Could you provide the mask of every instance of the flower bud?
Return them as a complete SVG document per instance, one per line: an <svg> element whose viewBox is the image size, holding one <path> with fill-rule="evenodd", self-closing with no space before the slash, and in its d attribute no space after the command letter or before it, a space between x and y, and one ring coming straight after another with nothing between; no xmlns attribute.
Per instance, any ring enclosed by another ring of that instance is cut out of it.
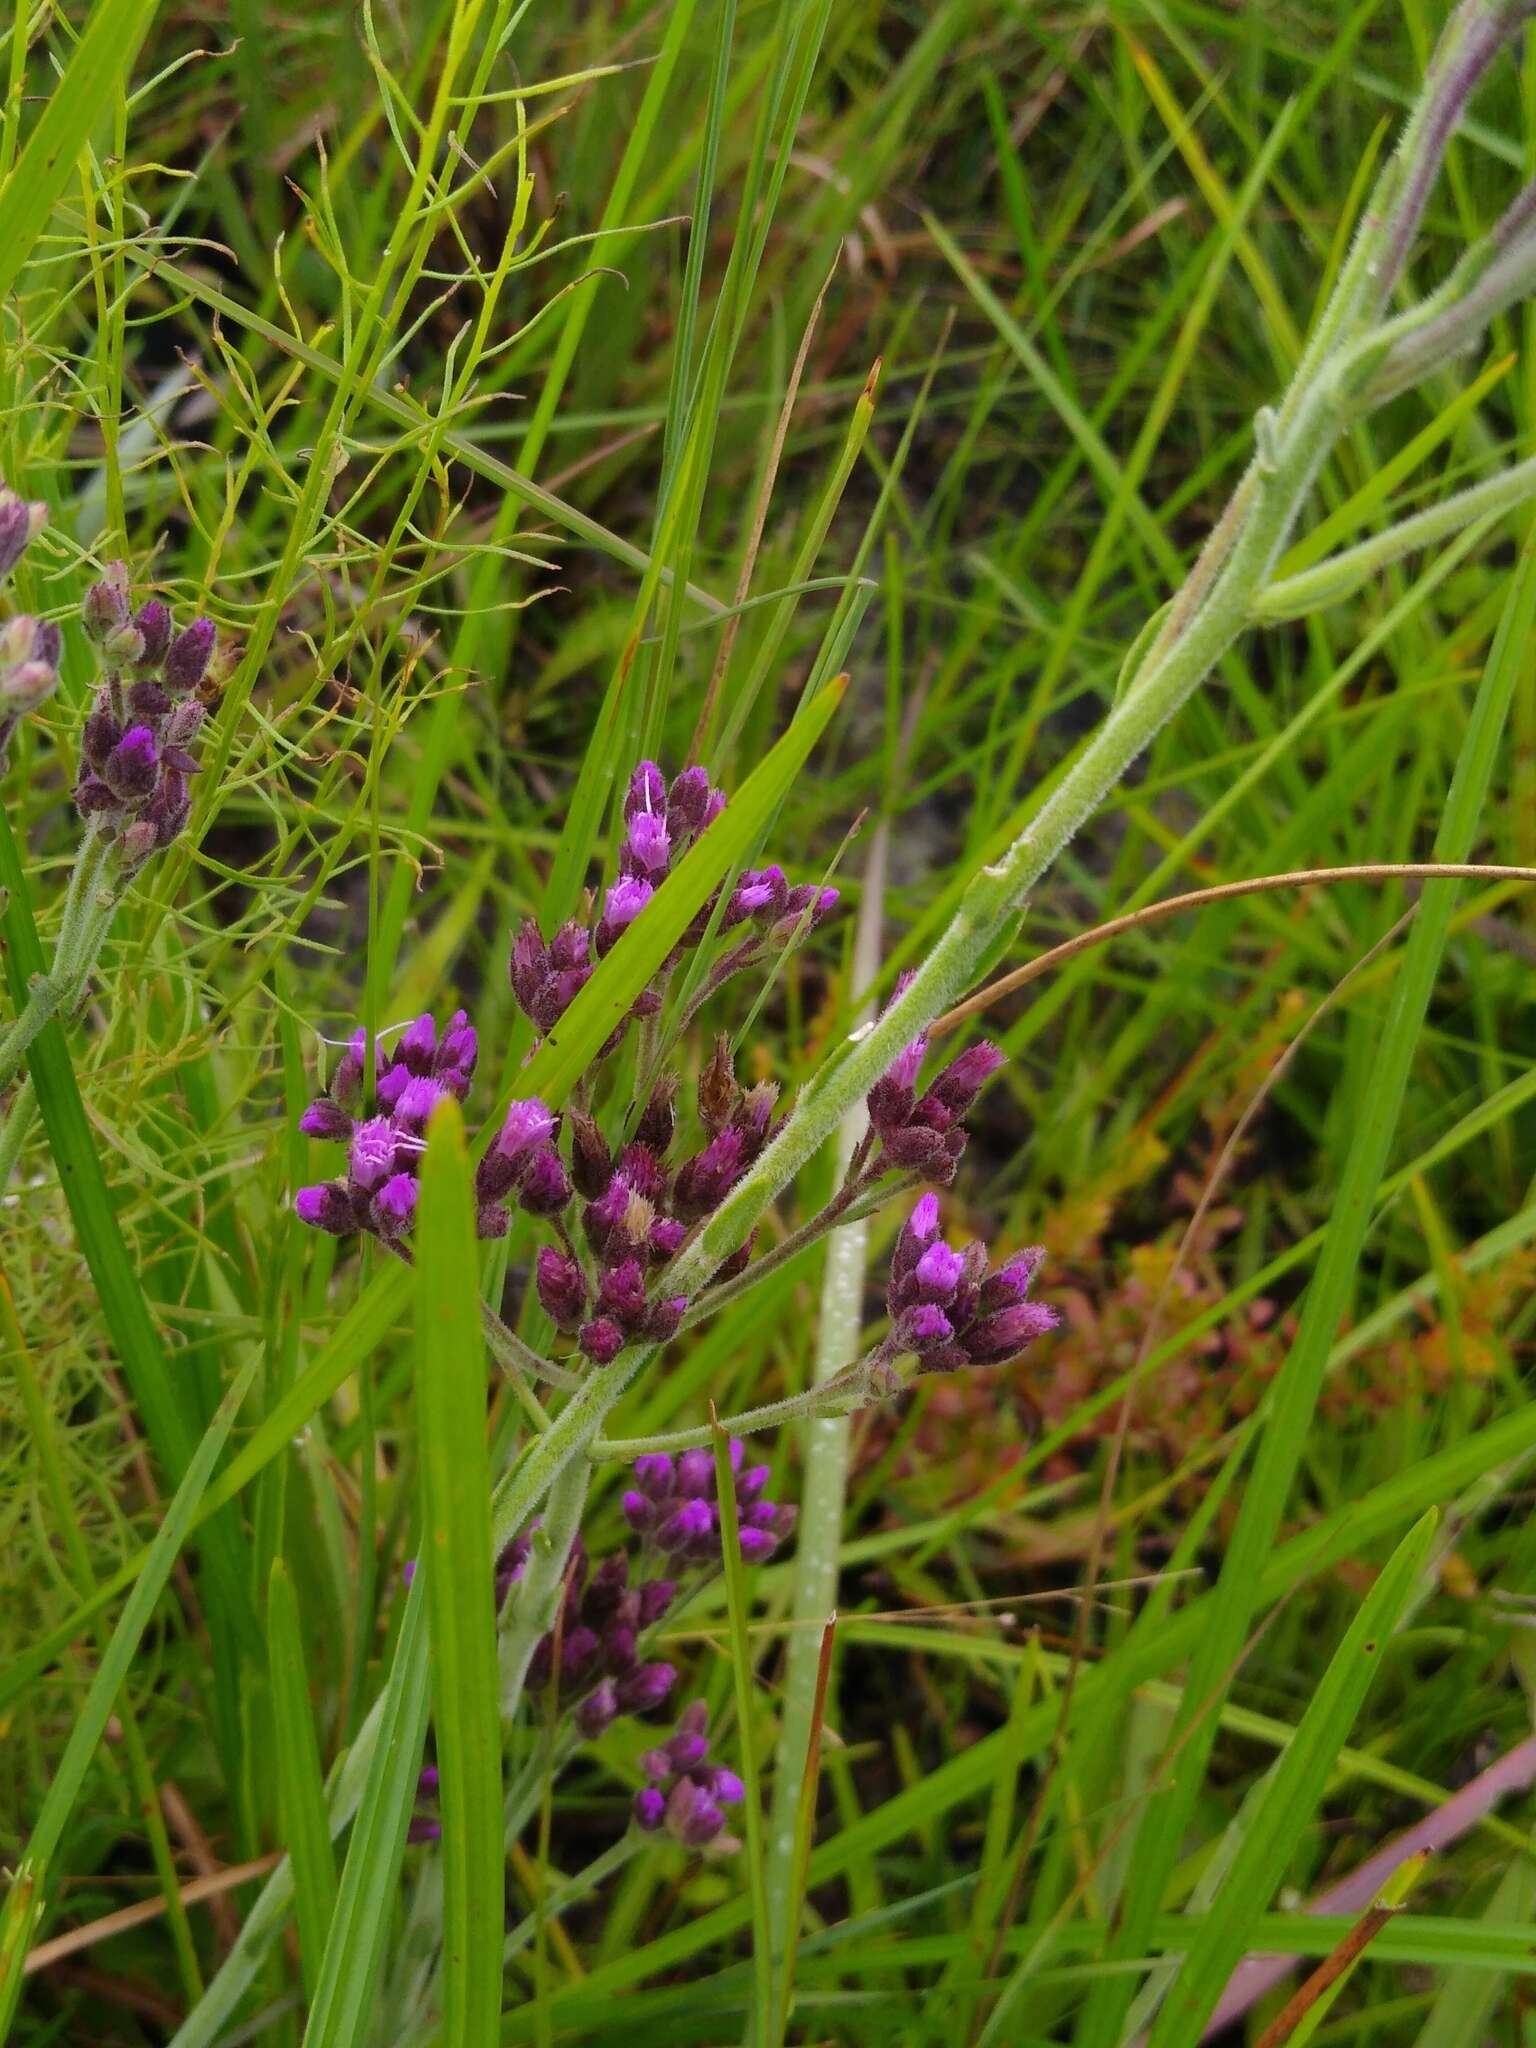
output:
<svg viewBox="0 0 1536 2048"><path fill-rule="evenodd" d="M573 1182L578 1192L587 1200L595 1200L607 1190L614 1173L608 1148L594 1119L580 1110L571 1110L566 1114L571 1137L571 1167Z"/></svg>
<svg viewBox="0 0 1536 2048"><path fill-rule="evenodd" d="M149 599L141 606L132 621L140 636L142 649L139 659L142 666L157 667L163 659L170 642L172 619L168 607L158 599Z"/></svg>
<svg viewBox="0 0 1536 2048"><path fill-rule="evenodd" d="M569 1334L579 1327L586 1313L587 1293L585 1278L576 1260L550 1246L539 1249L536 1261L536 1287L539 1301L556 1328Z"/></svg>
<svg viewBox="0 0 1536 2048"><path fill-rule="evenodd" d="M353 1118L331 1098L322 1096L314 1101L300 1117L299 1128L306 1135L326 1142L349 1142L353 1131Z"/></svg>
<svg viewBox="0 0 1536 2048"><path fill-rule="evenodd" d="M578 1336L579 1348L597 1366L604 1366L612 1362L624 1345L624 1333L617 1323L606 1317L598 1317L582 1325Z"/></svg>
<svg viewBox="0 0 1536 2048"><path fill-rule="evenodd" d="M355 1213L351 1199L345 1187L335 1182L300 1188L294 1199L295 1212L305 1224L338 1236L348 1234L357 1227Z"/></svg>
<svg viewBox="0 0 1536 2048"><path fill-rule="evenodd" d="M116 797L125 802L135 802L147 797L156 786L159 770L159 750L154 734L147 725L131 726L106 758L102 770L103 779Z"/></svg>
<svg viewBox="0 0 1536 2048"><path fill-rule="evenodd" d="M518 1197L521 1207L531 1215L545 1217L557 1215L567 1207L572 1197L571 1183L558 1153L550 1146L534 1153L523 1174Z"/></svg>
<svg viewBox="0 0 1536 2048"><path fill-rule="evenodd" d="M215 643L216 629L210 620L199 617L175 636L167 649L162 666L162 676L166 689L177 695L186 695L196 690L204 680Z"/></svg>
<svg viewBox="0 0 1536 2048"><path fill-rule="evenodd" d="M103 650L127 631L134 631L129 596L129 577L127 565L121 561L113 561L107 565L100 579L88 587L82 602L82 620L88 637Z"/></svg>
<svg viewBox="0 0 1536 2048"><path fill-rule="evenodd" d="M6 578L17 565L31 540L46 522L48 509L43 503L25 501L9 488L0 486L0 579Z"/></svg>

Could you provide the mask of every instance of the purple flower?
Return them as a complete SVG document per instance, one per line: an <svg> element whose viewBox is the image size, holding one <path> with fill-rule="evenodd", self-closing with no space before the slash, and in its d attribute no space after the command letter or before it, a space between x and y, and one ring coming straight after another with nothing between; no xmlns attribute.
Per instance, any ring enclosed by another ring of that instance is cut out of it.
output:
<svg viewBox="0 0 1536 2048"><path fill-rule="evenodd" d="M718 1207L743 1169L745 1145L742 1133L734 1127L729 1127L716 1135L698 1156L681 1167L675 1180L672 1205L676 1215L688 1224L697 1221Z"/></svg>
<svg viewBox="0 0 1536 2048"><path fill-rule="evenodd" d="M632 1809L635 1824L649 1833L664 1829L685 1847L711 1849L716 1855L732 1851L740 1845L726 1834L723 1807L741 1804L746 1793L736 1773L709 1762L707 1706L698 1700L685 1709L672 1739L644 1754L641 1767L652 1783L636 1794Z"/></svg>
<svg viewBox="0 0 1536 2048"><path fill-rule="evenodd" d="M532 1154L522 1175L518 1198L521 1207L530 1215L549 1218L559 1214L568 1206L572 1196L572 1184L558 1153L551 1147L544 1147Z"/></svg>
<svg viewBox="0 0 1536 2048"><path fill-rule="evenodd" d="M984 1247L975 1242L958 1253L940 1239L937 1199L929 1193L917 1203L898 1236L891 1263L888 1300L893 1332L888 1342L890 1355L915 1354L923 1371L950 1371L969 1365L991 1365L1009 1360L1060 1322L1058 1311L1026 1297L1044 1256L1042 1247L1030 1248L989 1272Z"/></svg>
<svg viewBox="0 0 1536 2048"><path fill-rule="evenodd" d="M386 1235L393 1236L403 1233L413 1220L419 1190L417 1180L409 1173L397 1173L383 1183L374 1198L373 1208L380 1229Z"/></svg>
<svg viewBox="0 0 1536 2048"><path fill-rule="evenodd" d="M398 1135L387 1117L375 1117L357 1125L352 1137L348 1163L351 1181L359 1190L370 1191L376 1187L394 1170Z"/></svg>
<svg viewBox="0 0 1536 2048"><path fill-rule="evenodd" d="M606 956L622 934L644 909L654 895L654 887L650 881L641 876L627 875L620 878L607 892L602 916L595 930L593 944L598 956Z"/></svg>
<svg viewBox="0 0 1536 2048"><path fill-rule="evenodd" d="M541 1247L537 1255L535 1273L538 1298L546 1313L557 1328L569 1334L577 1330L587 1313L587 1290L585 1278L577 1261L552 1247Z"/></svg>
<svg viewBox="0 0 1536 2048"><path fill-rule="evenodd" d="M412 1075L426 1076L432 1073L434 1056L436 1051L436 1031L434 1019L430 1014L424 1014L411 1022L399 1039L396 1050L396 1060L404 1064Z"/></svg>
<svg viewBox="0 0 1536 2048"><path fill-rule="evenodd" d="M169 608L160 600L151 598L145 601L134 615L133 622L139 634L143 649L136 664L148 668L158 668L164 660L170 644L173 623Z"/></svg>
<svg viewBox="0 0 1536 2048"><path fill-rule="evenodd" d="M130 727L108 755L103 765L102 776L114 795L125 803L133 803L148 796L155 788L158 778L160 755L155 735L148 726L143 724Z"/></svg>
<svg viewBox="0 0 1536 2048"><path fill-rule="evenodd" d="M516 1161L535 1148L546 1145L558 1129L558 1118L537 1097L513 1102L509 1107L501 1129L497 1136L494 1149L506 1160Z"/></svg>
<svg viewBox="0 0 1536 2048"><path fill-rule="evenodd" d="M628 876L651 878L666 875L670 861L671 842L664 816L642 811L631 818L620 858L622 870Z"/></svg>

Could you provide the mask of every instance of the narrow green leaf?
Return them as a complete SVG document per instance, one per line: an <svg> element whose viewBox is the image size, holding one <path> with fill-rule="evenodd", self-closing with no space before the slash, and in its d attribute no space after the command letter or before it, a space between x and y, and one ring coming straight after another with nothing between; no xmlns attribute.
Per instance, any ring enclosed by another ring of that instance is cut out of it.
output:
<svg viewBox="0 0 1536 2048"><path fill-rule="evenodd" d="M1344 1639L1315 1688L1293 1736L1243 1818L1245 1831L1227 1876L1162 2003L1150 2036L1150 2048L1194 2048L1231 1972L1242 1957L1283 1876L1304 1829L1312 1824L1334 1765L1381 1664L1383 1648L1411 1594L1437 1522L1437 1513L1430 1509L1404 1537L1359 1610Z"/></svg>
<svg viewBox="0 0 1536 2048"><path fill-rule="evenodd" d="M58 82L0 193L0 301L11 292L94 130L109 109L114 94L125 83L156 10L157 0L99 0L62 79ZM24 16L14 20L12 34L25 33Z"/></svg>
<svg viewBox="0 0 1536 2048"><path fill-rule="evenodd" d="M303 2048L360 2048L368 2035L377 1980L388 1940L428 1719L428 1665L424 1598L428 1569L416 1572L405 1606L375 1744L354 1825Z"/></svg>
<svg viewBox="0 0 1536 2048"><path fill-rule="evenodd" d="M8 2037L19 1999L25 1954L45 1906L50 1865L67 1821L84 1786L90 1765L142 1636L192 1525L195 1511L254 1375L254 1363L242 1371L197 1447L148 1550L145 1565L118 1622L73 1728L12 1882L0 1923L0 2044Z"/></svg>
<svg viewBox="0 0 1536 2048"><path fill-rule="evenodd" d="M416 1231L416 1398L420 1444L422 1554L427 1570L434 1720L443 1832L443 1979L446 2037L463 2048L490 2048L497 2038L504 1934L501 1752L486 1416L487 1373L476 1289L477 1253L472 1177L459 1107L450 1097L438 1106L430 1122Z"/></svg>
<svg viewBox="0 0 1536 2048"><path fill-rule="evenodd" d="M273 1560L269 1582L267 1615L269 1668L273 1704L278 1793L284 1843L292 1860L301 1963L306 1990L313 1996L336 1897L337 1882L309 1684L292 1580L282 1557Z"/></svg>

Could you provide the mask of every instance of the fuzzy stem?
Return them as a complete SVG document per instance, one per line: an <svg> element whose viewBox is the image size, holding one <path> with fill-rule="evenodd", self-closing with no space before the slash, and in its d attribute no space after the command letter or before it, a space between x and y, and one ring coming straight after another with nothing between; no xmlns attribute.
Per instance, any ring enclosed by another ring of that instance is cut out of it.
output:
<svg viewBox="0 0 1536 2048"><path fill-rule="evenodd" d="M1340 601L1381 570L1410 553L1454 535L1481 517L1508 511L1536 494L1536 457L1531 457L1349 548L1339 551L1306 571L1270 584L1256 599L1253 619L1262 625L1293 619Z"/></svg>
<svg viewBox="0 0 1536 2048"><path fill-rule="evenodd" d="M29 1076L24 1078L4 1118L0 1120L0 1197L2 1197L18 1161L26 1138L37 1112L35 1088Z"/></svg>
<svg viewBox="0 0 1536 2048"><path fill-rule="evenodd" d="M682 1328L688 1329L736 1301L840 1224L856 1222L877 1212L916 1183L918 1176L907 1174L855 1200L865 1184L855 1180L846 1186L819 1212L751 1263L740 1276L713 1286L697 1298L683 1318Z"/></svg>
<svg viewBox="0 0 1536 2048"><path fill-rule="evenodd" d="M810 1418L843 1417L869 1402L888 1397L888 1381L871 1376L865 1360L842 1369L795 1395L720 1419L717 1426L706 1424L651 1436L616 1439L597 1437L590 1442L586 1455L591 1462L626 1462L642 1455L675 1452L712 1445L717 1429L732 1437L744 1437L791 1420ZM859 1226L845 1225L849 1231Z"/></svg>
<svg viewBox="0 0 1536 2048"><path fill-rule="evenodd" d="M33 982L26 1005L0 1040L0 1090L9 1084L19 1069L33 1040L59 1009L69 1007L92 970L115 911L115 897L104 903L97 900L97 887L113 842L94 828L88 832L74 865L50 971Z"/></svg>

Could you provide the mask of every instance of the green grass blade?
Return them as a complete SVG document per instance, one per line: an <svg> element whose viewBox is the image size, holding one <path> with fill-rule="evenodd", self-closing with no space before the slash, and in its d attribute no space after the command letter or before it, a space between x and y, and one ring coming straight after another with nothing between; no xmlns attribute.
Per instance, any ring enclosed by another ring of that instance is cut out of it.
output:
<svg viewBox="0 0 1536 2048"><path fill-rule="evenodd" d="M0 192L0 302L9 296L92 134L124 84L156 10L157 0L99 0L62 79L58 82ZM17 16L11 33L24 34L22 14Z"/></svg>
<svg viewBox="0 0 1536 2048"><path fill-rule="evenodd" d="M1223 1885L1162 2004L1150 2038L1150 2048L1193 2048L1223 1989L1281 1881L1303 1830L1312 1824L1333 1767L1382 1662L1382 1650L1412 1592L1439 1517L1431 1510L1407 1533L1375 1583L1314 1690L1294 1734L1243 1821L1244 1835Z"/></svg>
<svg viewBox="0 0 1536 2048"><path fill-rule="evenodd" d="M129 1670L142 1636L193 1523L194 1513L253 1378L254 1366L247 1366L231 1389L195 1451L150 1547L143 1569L120 1618L72 1730L11 1885L0 1927L0 2043L8 2036L20 1995L24 1955L45 1905L50 1865L108 1722L116 1696Z"/></svg>
<svg viewBox="0 0 1536 2048"><path fill-rule="evenodd" d="M414 1576L384 1697L379 1731L359 1804L303 2048L358 2048L367 2039L377 1982L389 1935L428 1717L428 1665L424 1598L427 1569Z"/></svg>
<svg viewBox="0 0 1536 2048"><path fill-rule="evenodd" d="M416 1234L416 1398L420 1443L422 1550L427 1576L435 1736L443 1829L443 1984L446 2038L466 2048L488 2048L497 2039L504 1931L501 1755L486 1423L486 1365L474 1278L478 1266L472 1179L458 1104L449 1098L435 1112L429 1129Z"/></svg>
<svg viewBox="0 0 1536 2048"><path fill-rule="evenodd" d="M301 1962L306 1990L313 1996L336 1897L337 1880L327 1815L318 1744L295 1593L285 1562L274 1558L269 1581L267 1617L270 1683L272 1692L279 1808L284 1844L292 1861Z"/></svg>

